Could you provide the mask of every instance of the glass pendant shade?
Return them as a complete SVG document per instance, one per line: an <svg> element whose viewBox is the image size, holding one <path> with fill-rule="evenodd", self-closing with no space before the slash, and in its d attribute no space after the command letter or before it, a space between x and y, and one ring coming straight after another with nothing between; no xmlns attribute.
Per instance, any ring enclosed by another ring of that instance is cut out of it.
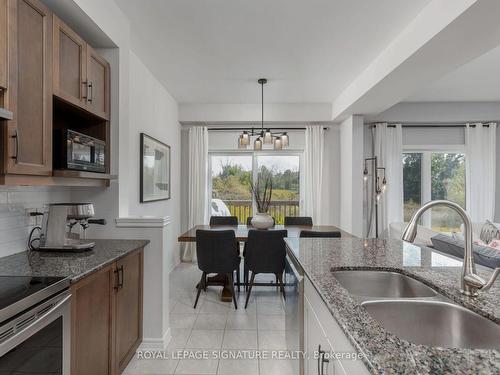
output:
<svg viewBox="0 0 500 375"><path fill-rule="evenodd" d="M243 131L242 136L241 134L243 144L246 146L250 144L250 136L248 132L247 131Z"/></svg>
<svg viewBox="0 0 500 375"><path fill-rule="evenodd" d="M281 139L283 147L288 147L289 145L289 137L287 133L286 132L281 135Z"/></svg>
<svg viewBox="0 0 500 375"><path fill-rule="evenodd" d="M282 138L279 137L275 138L274 143L274 149L277 150L281 150L283 148L283 144L281 139Z"/></svg>
<svg viewBox="0 0 500 375"><path fill-rule="evenodd" d="M241 134L238 139L238 147L239 149L243 149L247 148L247 144L245 144L244 138Z"/></svg>
<svg viewBox="0 0 500 375"><path fill-rule="evenodd" d="M262 150L262 141L260 137L258 138L256 138L254 142L254 150Z"/></svg>
<svg viewBox="0 0 500 375"><path fill-rule="evenodd" d="M271 129L267 129L264 134L263 139L264 144L272 144L273 142L272 134L270 130Z"/></svg>

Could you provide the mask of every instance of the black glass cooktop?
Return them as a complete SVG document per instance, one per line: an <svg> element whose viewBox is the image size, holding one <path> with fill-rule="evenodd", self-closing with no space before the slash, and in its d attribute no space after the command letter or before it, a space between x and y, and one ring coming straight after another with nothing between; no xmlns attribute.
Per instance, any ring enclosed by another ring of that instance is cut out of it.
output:
<svg viewBox="0 0 500 375"><path fill-rule="evenodd" d="M0 324L16 315L48 298L53 295L63 290L69 286L69 279L62 277L40 277L18 276L0 276Z"/></svg>

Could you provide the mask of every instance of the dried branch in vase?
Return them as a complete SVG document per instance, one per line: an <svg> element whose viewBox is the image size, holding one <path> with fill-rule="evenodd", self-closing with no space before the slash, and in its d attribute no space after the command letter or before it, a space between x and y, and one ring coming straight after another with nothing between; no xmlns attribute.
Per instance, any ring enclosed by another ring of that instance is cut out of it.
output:
<svg viewBox="0 0 500 375"><path fill-rule="evenodd" d="M258 213L267 213L270 206L273 188L272 185L272 180L271 176L263 177L259 174L257 178L257 182L251 185L251 191L254 198L256 202ZM264 183L264 188L261 187L262 183Z"/></svg>

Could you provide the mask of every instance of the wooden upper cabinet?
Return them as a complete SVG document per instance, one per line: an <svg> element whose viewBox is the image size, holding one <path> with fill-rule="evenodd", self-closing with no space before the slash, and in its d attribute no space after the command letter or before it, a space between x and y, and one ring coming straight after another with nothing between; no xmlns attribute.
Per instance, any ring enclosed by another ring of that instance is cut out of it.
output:
<svg viewBox="0 0 500 375"><path fill-rule="evenodd" d="M116 270L118 277L118 286L116 290L116 365L118 373L122 373L142 340L143 288L143 249L116 261Z"/></svg>
<svg viewBox="0 0 500 375"><path fill-rule="evenodd" d="M53 49L54 71L53 75L54 95L69 103L88 111L99 117L109 120L109 112L110 88L109 90L110 69L109 63L101 57L76 33L60 19L54 16L53 37Z"/></svg>
<svg viewBox="0 0 500 375"><path fill-rule="evenodd" d="M91 47L87 45L87 79L88 83L87 104L89 111L105 119L109 119L109 110L110 92L109 88L110 84L110 66L108 62L97 54Z"/></svg>
<svg viewBox="0 0 500 375"><path fill-rule="evenodd" d="M7 41L8 30L7 17L8 7L7 0L0 0L0 89L4 89L7 88L8 79L7 60L8 51L7 46L8 46Z"/></svg>
<svg viewBox="0 0 500 375"><path fill-rule="evenodd" d="M7 122L7 129L5 143L4 165L5 173L33 175L52 175L52 15L48 8L38 0L8 0L8 54L9 86L7 91L6 108L13 112L13 120Z"/></svg>
<svg viewBox="0 0 500 375"><path fill-rule="evenodd" d="M61 20L56 16L54 16L53 27L53 90L55 95L70 103L78 106L85 107L86 103L87 88L86 71L87 64L86 59L86 42L80 37Z"/></svg>

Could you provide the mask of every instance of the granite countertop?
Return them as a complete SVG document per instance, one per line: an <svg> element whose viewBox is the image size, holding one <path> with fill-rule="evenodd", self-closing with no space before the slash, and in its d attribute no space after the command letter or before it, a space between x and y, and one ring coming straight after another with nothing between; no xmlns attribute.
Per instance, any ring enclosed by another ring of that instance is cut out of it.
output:
<svg viewBox="0 0 500 375"><path fill-rule="evenodd" d="M332 274L334 270L368 269L396 271L419 280L432 287L438 292L457 303L500 324L500 280L488 291L483 293L477 298L466 297L460 293L461 262L429 248L416 246L399 240L351 239L309 239L287 238L288 252L298 263L317 290L335 319L356 349L365 354L364 362L373 374L500 374L500 351L496 350L443 348L414 344L399 338L387 331L371 317L359 301L340 285ZM487 280L492 271L477 264L477 273Z"/></svg>
<svg viewBox="0 0 500 375"><path fill-rule="evenodd" d="M150 240L112 240L95 240L95 247L90 251L74 253L64 252L24 252L0 258L0 276L33 276L46 277L50 276L65 277L70 277L72 283L77 281L86 276L103 268L133 251L142 248L148 244Z"/></svg>

